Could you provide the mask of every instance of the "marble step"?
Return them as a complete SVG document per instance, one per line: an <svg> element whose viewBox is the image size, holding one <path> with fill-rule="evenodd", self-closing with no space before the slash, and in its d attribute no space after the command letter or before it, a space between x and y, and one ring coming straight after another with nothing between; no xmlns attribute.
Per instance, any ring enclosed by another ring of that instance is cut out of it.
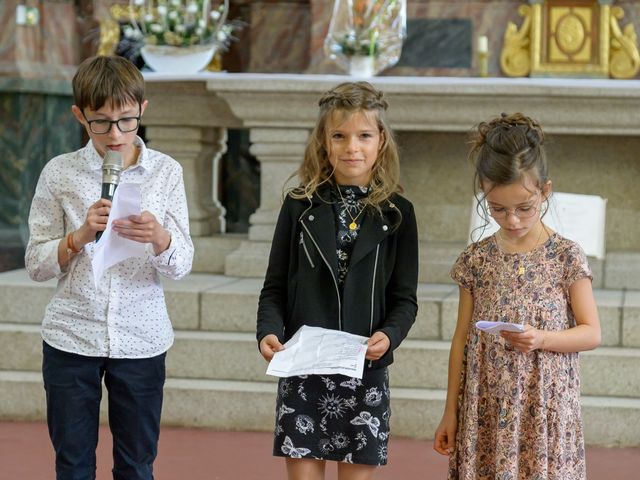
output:
<svg viewBox="0 0 640 480"><path fill-rule="evenodd" d="M247 382L173 378L166 381L162 420L164 425L211 428L221 430L272 431L274 423L275 397L276 384L263 382ZM640 437L637 427L640 421L640 400L610 397L584 396L581 403L585 427L585 440L588 445L619 447L640 447ZM391 430L393 435L422 439L431 438L441 417L445 398L444 390L402 388L392 387L392 403ZM0 420L31 421L41 421L45 419L44 391L40 374L35 372L0 371ZM106 401L102 402L102 420L106 419Z"/></svg>
<svg viewBox="0 0 640 480"><path fill-rule="evenodd" d="M240 278L209 274L193 273L179 281L164 280L165 296L174 328L182 330L205 330L223 332L254 332L258 297L263 280L258 278ZM55 291L55 281L39 283L31 281L23 269L0 273L0 322L34 324L40 324L46 305ZM640 347L640 291L622 290L598 290L595 294L601 321L603 336L602 346ZM420 284L418 290L419 311L417 319L408 336L413 339L450 340L455 329L458 302L457 286L445 284Z"/></svg>
<svg viewBox="0 0 640 480"><path fill-rule="evenodd" d="M250 333L187 331L177 331L175 342L167 358L167 377L178 378L270 382L276 379L265 375L266 364L258 352L254 335ZM580 353L582 395L590 395L640 398L640 348L602 347L593 351ZM408 339L395 351L395 362L391 369L391 385L396 387L446 389L449 351L449 341L414 340ZM41 364L41 341L38 325L0 324L0 370L39 371Z"/></svg>
<svg viewBox="0 0 640 480"><path fill-rule="evenodd" d="M215 234L207 237L193 237L195 252L193 267L193 272L200 273L225 274L229 276L244 277L262 277L266 269L270 246L269 242L248 241L247 234ZM616 251L608 251L605 259L589 258L594 277L594 288L619 289L640 289L640 252ZM452 284L449 274L452 265L463 248L465 243L445 241L421 241L419 257L419 281L425 283L439 283Z"/></svg>

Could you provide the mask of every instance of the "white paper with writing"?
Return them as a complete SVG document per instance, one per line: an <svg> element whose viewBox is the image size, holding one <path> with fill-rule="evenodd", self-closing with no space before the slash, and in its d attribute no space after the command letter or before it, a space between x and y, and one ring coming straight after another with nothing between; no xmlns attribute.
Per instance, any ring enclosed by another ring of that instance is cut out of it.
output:
<svg viewBox="0 0 640 480"><path fill-rule="evenodd" d="M345 332L317 327L305 326L300 328L288 342L284 344L285 349L275 354L268 367L266 374L281 377L288 377L297 375L320 374L318 375L340 374L361 379L363 373L368 337L356 335Z"/></svg>
<svg viewBox="0 0 640 480"><path fill-rule="evenodd" d="M112 228L112 219L121 219L133 215L141 215L141 197L140 184L126 183L120 185L116 188L112 202L112 206L106 229L100 239L95 245L92 261L93 276L96 288L105 270L128 258L138 256L145 256L145 244L120 237Z"/></svg>

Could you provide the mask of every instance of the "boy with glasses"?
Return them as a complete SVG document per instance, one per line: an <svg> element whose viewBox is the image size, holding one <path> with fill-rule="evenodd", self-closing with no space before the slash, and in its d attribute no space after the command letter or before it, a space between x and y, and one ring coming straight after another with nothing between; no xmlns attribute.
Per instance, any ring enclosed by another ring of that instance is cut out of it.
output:
<svg viewBox="0 0 640 480"><path fill-rule="evenodd" d="M43 348L43 376L46 393L48 426L56 457L57 480L95 479L100 404L103 378L108 392L109 423L113 438L113 479L118 480L152 480L157 447L165 376L165 354L173 342L173 331L164 300L160 275L177 280L190 272L194 248L189 233L187 205L181 167L175 160L159 152L148 149L136 133L148 102L144 98L144 80L137 68L125 58L98 56L83 61L73 79L74 104L71 112L85 128L90 139L85 148L53 158L43 169L32 203L29 219L30 237L25 256L26 269L33 280L42 281L58 278L58 287L45 312L42 326ZM103 158L108 150L119 152L124 160L119 183L136 183L141 185L141 214L113 220L113 229L120 236L146 245L146 256L127 259L111 267L94 287L91 262L94 252L96 234L105 230L112 201L100 198Z"/></svg>

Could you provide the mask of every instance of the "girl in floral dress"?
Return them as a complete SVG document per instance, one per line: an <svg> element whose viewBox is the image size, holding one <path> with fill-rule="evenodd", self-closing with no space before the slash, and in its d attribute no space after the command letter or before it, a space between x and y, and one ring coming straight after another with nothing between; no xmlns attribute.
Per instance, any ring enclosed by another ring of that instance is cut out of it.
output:
<svg viewBox="0 0 640 480"><path fill-rule="evenodd" d="M459 312L450 354L448 391L444 415L435 433L434 449L450 458L448 479L586 480L585 456L581 415L578 352L595 348L600 343L601 333L591 282L591 272L584 253L577 244L550 230L542 221L547 200L551 193L543 147L543 134L539 123L518 113L497 118L476 128L471 154L476 168L475 182L480 208L486 200L488 211L500 227L497 233L467 247L458 258L452 270L452 277L459 285ZM501 331L499 335L483 332L473 325L480 320L511 322L525 325L522 333Z"/></svg>
<svg viewBox="0 0 640 480"><path fill-rule="evenodd" d="M304 160L298 172L302 185L290 191L284 201L275 230L268 267L258 307L257 338L262 355L268 361L302 325L330 328L369 337L363 379L336 375L310 375L279 379L277 400L274 455L286 457L288 479L312 480L324 478L326 459L338 462L338 476L340 480L372 478L376 466L386 464L390 413L388 366L393 362L393 351L407 335L417 313L417 230L413 205L398 194L399 162L396 144L384 119L387 103L382 93L365 82L340 84L321 97L319 119L307 145Z"/></svg>

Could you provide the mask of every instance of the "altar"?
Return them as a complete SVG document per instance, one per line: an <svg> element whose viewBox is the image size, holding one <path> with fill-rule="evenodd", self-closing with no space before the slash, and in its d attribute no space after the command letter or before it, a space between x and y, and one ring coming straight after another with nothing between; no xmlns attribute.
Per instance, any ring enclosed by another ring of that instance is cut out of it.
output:
<svg viewBox="0 0 640 480"><path fill-rule="evenodd" d="M374 77L371 82L384 91L390 104L387 119L396 133L401 155L401 182L409 199L415 204L421 245L420 281L431 283L447 283L450 265L467 242L472 200L473 169L467 158L466 135L475 124L504 112L520 111L539 120L548 136L546 143L550 175L555 191L596 195L607 198L605 261L590 259L595 273L594 287L603 288L638 288L640 278L640 164L640 81L528 78L399 77ZM306 139L316 120L318 99L325 90L352 77L328 75L202 73L186 76L145 73L149 106L143 119L150 146L174 156L183 165L190 211L192 234L204 252L224 251L220 272L230 276L259 277L264 274L271 237L282 199L284 182L302 161ZM250 130L251 151L260 161L260 206L250 218L249 234L230 245L225 238L224 209L217 194L219 159L226 147L226 128L245 128ZM211 259L203 256L195 262L194 271L210 271Z"/></svg>

